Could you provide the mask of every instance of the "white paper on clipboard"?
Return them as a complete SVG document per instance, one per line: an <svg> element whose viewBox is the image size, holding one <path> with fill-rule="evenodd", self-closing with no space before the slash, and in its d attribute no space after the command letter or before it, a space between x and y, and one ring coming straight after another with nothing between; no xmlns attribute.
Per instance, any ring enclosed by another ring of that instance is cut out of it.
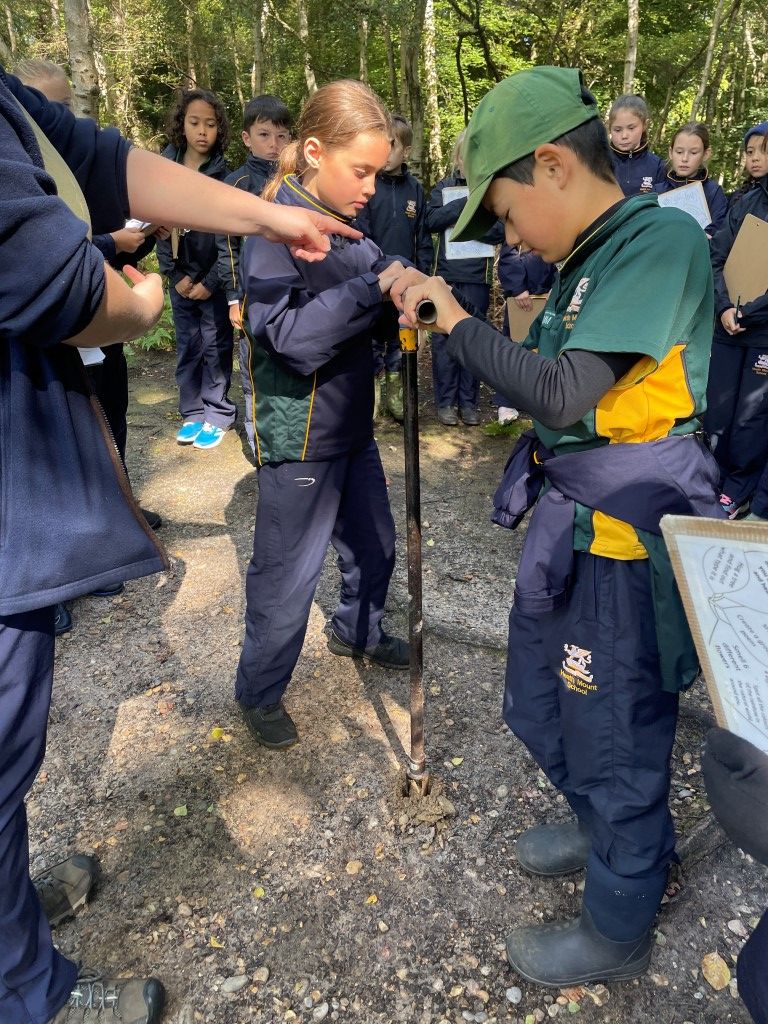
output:
<svg viewBox="0 0 768 1024"><path fill-rule="evenodd" d="M445 230L445 249L446 259L451 260L456 259L485 258L494 256L494 245L473 240L464 242L450 242L450 236L454 229L455 225ZM468 186L448 186L443 191L443 206L457 199L467 198L469 193Z"/></svg>
<svg viewBox="0 0 768 1024"><path fill-rule="evenodd" d="M659 205L663 207L675 207L682 210L692 216L704 230L712 221L711 215L703 187L699 180L658 195Z"/></svg>
<svg viewBox="0 0 768 1024"><path fill-rule="evenodd" d="M661 526L718 723L768 753L768 526L754 523L669 515L662 517Z"/></svg>

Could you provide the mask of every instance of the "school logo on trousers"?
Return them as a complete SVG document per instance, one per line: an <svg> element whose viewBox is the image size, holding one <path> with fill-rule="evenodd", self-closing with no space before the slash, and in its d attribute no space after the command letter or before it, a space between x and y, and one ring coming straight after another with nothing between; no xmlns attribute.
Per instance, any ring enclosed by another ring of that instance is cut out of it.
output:
<svg viewBox="0 0 768 1024"><path fill-rule="evenodd" d="M567 688L573 692L584 695L597 691L598 687L594 681L594 677L591 670L592 652L571 644L563 644L565 654L559 673Z"/></svg>
<svg viewBox="0 0 768 1024"><path fill-rule="evenodd" d="M768 375L768 353L761 352L758 355L752 369L756 374L765 376Z"/></svg>

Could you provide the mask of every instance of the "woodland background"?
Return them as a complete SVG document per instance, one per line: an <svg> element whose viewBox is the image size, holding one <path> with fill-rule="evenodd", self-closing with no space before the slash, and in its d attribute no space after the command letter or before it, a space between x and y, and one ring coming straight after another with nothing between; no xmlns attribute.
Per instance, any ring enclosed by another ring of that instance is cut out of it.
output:
<svg viewBox="0 0 768 1024"><path fill-rule="evenodd" d="M196 83L217 92L226 103L235 131L230 157L233 167L244 159L238 131L243 102L258 92L276 92L296 114L307 94L325 82L344 76L365 79L394 110L407 115L416 129L411 168L427 183L433 183L446 170L453 141L484 92L504 76L539 62L581 67L603 110L623 90L645 94L654 112L650 133L652 147L665 155L670 131L693 115L712 127L714 156L709 169L728 187L741 175L741 140L745 127L768 118L768 8L763 0L449 0L111 0L0 0L0 61L10 69L21 56L43 57L66 65L75 86L78 112L115 124L138 143L155 149L163 145L165 116L177 86Z"/></svg>

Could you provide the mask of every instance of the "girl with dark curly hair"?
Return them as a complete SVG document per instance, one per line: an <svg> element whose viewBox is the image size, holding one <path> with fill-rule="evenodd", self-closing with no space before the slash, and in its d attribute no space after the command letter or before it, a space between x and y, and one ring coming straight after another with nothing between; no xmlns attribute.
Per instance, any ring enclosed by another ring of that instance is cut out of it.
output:
<svg viewBox="0 0 768 1024"><path fill-rule="evenodd" d="M170 239L157 245L160 270L169 278L177 346L176 382L179 388L179 409L183 422L176 435L177 443L207 450L218 445L236 418L236 406L228 397L232 367L233 337L225 294L218 279L215 235L203 232L175 230ZM216 95L206 89L181 90L167 120L170 143L162 155L213 178L224 179L228 170L223 154L229 140L229 125L224 105Z"/></svg>

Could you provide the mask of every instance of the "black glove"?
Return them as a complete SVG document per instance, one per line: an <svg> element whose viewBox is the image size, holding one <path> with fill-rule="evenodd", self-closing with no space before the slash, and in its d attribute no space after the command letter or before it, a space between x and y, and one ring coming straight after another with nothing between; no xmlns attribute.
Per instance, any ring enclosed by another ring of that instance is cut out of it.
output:
<svg viewBox="0 0 768 1024"><path fill-rule="evenodd" d="M716 818L733 843L762 863L768 866L768 756L749 742L722 728L713 728L708 734L702 763L704 780L709 800Z"/></svg>

